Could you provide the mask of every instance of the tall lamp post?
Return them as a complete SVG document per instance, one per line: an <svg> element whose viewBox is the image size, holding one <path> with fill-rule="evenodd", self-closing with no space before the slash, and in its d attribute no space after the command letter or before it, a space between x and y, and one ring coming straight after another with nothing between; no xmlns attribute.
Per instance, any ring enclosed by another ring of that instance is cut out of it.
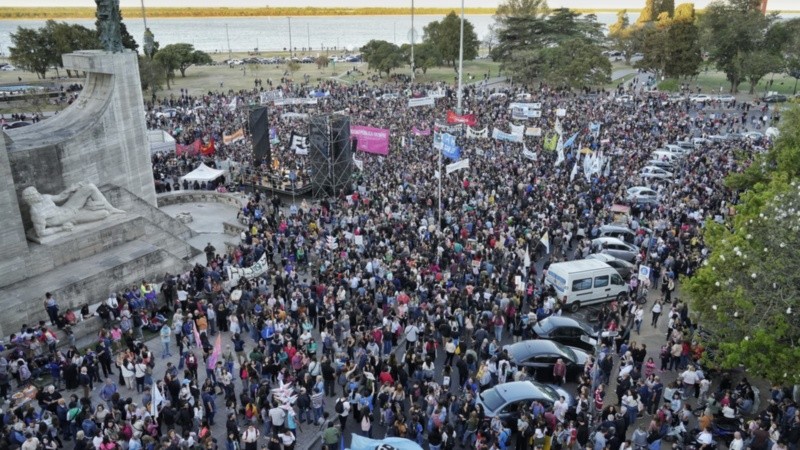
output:
<svg viewBox="0 0 800 450"><path fill-rule="evenodd" d="M462 104L463 97L462 86L463 64L464 29L464 0L461 0L461 10L460 33L459 61L458 78L457 105L457 115L463 115Z"/></svg>
<svg viewBox="0 0 800 450"><path fill-rule="evenodd" d="M289 33L289 46L290 60L291 58L293 49L292 46L292 38L291 21L291 17L287 17L288 21Z"/></svg>
<svg viewBox="0 0 800 450"><path fill-rule="evenodd" d="M410 38L411 44L411 66L412 72L411 77L412 81L415 80L415 63L414 52L415 38L414 17L415 11L414 4L414 0L411 0L411 29L410 34L411 34Z"/></svg>

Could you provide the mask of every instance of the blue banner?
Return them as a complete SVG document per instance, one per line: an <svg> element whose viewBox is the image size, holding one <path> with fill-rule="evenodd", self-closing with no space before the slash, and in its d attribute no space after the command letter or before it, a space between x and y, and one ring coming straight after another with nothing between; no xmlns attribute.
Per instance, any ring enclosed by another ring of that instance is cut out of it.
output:
<svg viewBox="0 0 800 450"><path fill-rule="evenodd" d="M378 449L383 450L423 450L421 446L412 440L404 438L390 437L380 440L372 439L356 434L352 434L352 442L349 450L374 450Z"/></svg>
<svg viewBox="0 0 800 450"><path fill-rule="evenodd" d="M442 155L447 158L454 160L458 160L460 157L460 148L456 144L455 136L445 132L442 136Z"/></svg>
<svg viewBox="0 0 800 450"><path fill-rule="evenodd" d="M577 137L579 133L577 132L569 138L563 145L564 148L566 149L570 147L574 144L575 140Z"/></svg>

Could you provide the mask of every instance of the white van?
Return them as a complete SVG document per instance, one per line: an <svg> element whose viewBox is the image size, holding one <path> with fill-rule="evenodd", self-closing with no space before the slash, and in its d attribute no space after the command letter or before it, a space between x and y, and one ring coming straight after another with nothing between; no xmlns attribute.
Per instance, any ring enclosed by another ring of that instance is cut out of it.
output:
<svg viewBox="0 0 800 450"><path fill-rule="evenodd" d="M605 302L616 299L621 300L627 295L627 288L626 284L616 269L601 261L592 259L585 259L552 264L547 271L545 283L555 289L558 301L562 302L566 301L563 307L572 312L576 312L581 306Z"/></svg>

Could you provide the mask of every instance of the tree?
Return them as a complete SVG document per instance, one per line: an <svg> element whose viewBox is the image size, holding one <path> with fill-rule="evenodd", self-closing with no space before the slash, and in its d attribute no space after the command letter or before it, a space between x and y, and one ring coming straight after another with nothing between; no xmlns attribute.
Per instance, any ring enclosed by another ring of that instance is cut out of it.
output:
<svg viewBox="0 0 800 450"><path fill-rule="evenodd" d="M301 67L301 66L299 62L292 59L290 59L286 64L287 69L292 75L293 76L295 72L299 71Z"/></svg>
<svg viewBox="0 0 800 450"><path fill-rule="evenodd" d="M482 43L487 49L490 54L493 48L497 45L498 41L497 29L495 24L490 24L488 27L488 31L487 35L483 38Z"/></svg>
<svg viewBox="0 0 800 450"><path fill-rule="evenodd" d="M157 92L162 88L163 84L167 79L166 70L157 59L148 57L145 55L139 55L139 73L142 86L142 90L150 90L153 97L155 97Z"/></svg>
<svg viewBox="0 0 800 450"><path fill-rule="evenodd" d="M437 47L429 42L423 42L423 43L415 45L414 54L414 65L415 69L421 69L424 75L429 68L441 66L443 61L441 56ZM403 44L400 49L406 62L410 64L410 51L411 47L410 44Z"/></svg>
<svg viewBox="0 0 800 450"><path fill-rule="evenodd" d="M670 29L672 25L672 21L666 13L661 13L657 20L640 26L636 33L637 47L643 55L641 59L634 66L655 73L657 79L666 74L670 52L671 43L670 40Z"/></svg>
<svg viewBox="0 0 800 450"><path fill-rule="evenodd" d="M119 12L120 22L120 33L123 47L132 51L137 52L139 47L135 40L132 36L128 31L123 19L122 13L120 8ZM100 20L99 19L95 21L96 35L98 41L101 33Z"/></svg>
<svg viewBox="0 0 800 450"><path fill-rule="evenodd" d="M541 69L541 79L551 85L578 89L602 85L609 82L612 68L608 58L602 54L602 48L584 39L573 38L562 42L560 46L550 47L542 50L541 55L543 62Z"/></svg>
<svg viewBox="0 0 800 450"><path fill-rule="evenodd" d="M50 63L57 68L63 68L63 63L61 55L79 50L100 49L101 45L95 31L76 24L68 24L65 22L56 22L52 20L48 20L42 32L49 33L55 46L52 50L54 51L54 60ZM72 76L71 71L67 70L68 76Z"/></svg>
<svg viewBox="0 0 800 450"><path fill-rule="evenodd" d="M491 51L492 58L497 61L508 61L512 53L527 49L531 46L538 46L539 42L538 36L541 34L545 18L549 11L545 0L506 0L498 6L495 18L495 28L497 35L497 44Z"/></svg>
<svg viewBox="0 0 800 450"><path fill-rule="evenodd" d="M442 20L429 23L424 29L423 42L427 42L437 47L438 51L444 61L450 63L453 68L456 68L459 57L461 20L459 16L452 11ZM473 60L478 56L479 42L472 23L465 19L464 21L463 48L463 60Z"/></svg>
<svg viewBox="0 0 800 450"><path fill-rule="evenodd" d="M56 46L52 39L52 35L43 29L36 30L22 27L18 27L17 32L11 34L10 59L13 64L30 72L36 73L38 78L44 79L48 68L56 58Z"/></svg>
<svg viewBox="0 0 800 450"><path fill-rule="evenodd" d="M717 0L710 4L700 19L701 36L703 47L709 51L709 57L715 64L717 68L725 73L730 85L730 91L737 94L740 83L745 79L744 69L745 59L748 54L763 47L767 30L776 19L774 15L763 16L753 0L729 0L727 4Z"/></svg>
<svg viewBox="0 0 800 450"><path fill-rule="evenodd" d="M669 44L667 48L668 54L665 69L666 77L690 77L698 75L702 59L702 52L699 37L699 30L695 23L694 5L689 3L678 5L668 30L668 38Z"/></svg>
<svg viewBox="0 0 800 450"><path fill-rule="evenodd" d="M655 21L658 16L658 9L656 6L656 0L646 0L645 5L640 14L637 20L637 25L643 25Z"/></svg>
<svg viewBox="0 0 800 450"><path fill-rule="evenodd" d="M327 56L325 55L319 55L315 60L317 67L320 70L327 67L329 64L329 60Z"/></svg>
<svg viewBox="0 0 800 450"><path fill-rule="evenodd" d="M184 43L179 43L175 44L170 44L159 50L154 56L174 78L174 71L178 70L184 78L185 72L191 65L210 64L213 62L210 56L206 53L199 50L195 50L192 44Z"/></svg>
<svg viewBox="0 0 800 450"><path fill-rule="evenodd" d="M609 37L611 40L613 48L621 52L625 58L626 64L630 64L632 58L636 51L636 42L633 37L635 30L631 25L628 17L627 10L620 10L617 15L617 21L613 24L609 26Z"/></svg>
<svg viewBox="0 0 800 450"><path fill-rule="evenodd" d="M770 73L782 71L783 67L783 61L779 55L766 50L757 50L747 54L742 63L742 75L749 82L750 86L749 94L754 94L756 86L764 76Z"/></svg>
<svg viewBox="0 0 800 450"><path fill-rule="evenodd" d="M388 77L390 71L402 66L405 59L403 53L397 45L381 40L371 40L360 49L365 61L368 63L369 70L377 70L379 75L386 71Z"/></svg>
<svg viewBox="0 0 800 450"><path fill-rule="evenodd" d="M730 176L725 183L733 189L745 189L736 208L736 214L725 226L710 222L704 229L703 238L712 252L708 259L692 278L685 283L691 309L700 323L711 332L710 342L701 342L709 349L704 356L706 362L725 368L736 368L742 365L754 376L762 376L773 382L795 384L800 382L800 374L795 370L800 353L800 274L791 268L800 261L800 253L796 251L800 243L800 179L800 110L794 108L783 115L781 136L767 153L758 155L744 173Z"/></svg>
<svg viewBox="0 0 800 450"><path fill-rule="evenodd" d="M656 18L662 13L667 13L669 17L673 17L675 12L675 4L674 0L659 0L656 12Z"/></svg>

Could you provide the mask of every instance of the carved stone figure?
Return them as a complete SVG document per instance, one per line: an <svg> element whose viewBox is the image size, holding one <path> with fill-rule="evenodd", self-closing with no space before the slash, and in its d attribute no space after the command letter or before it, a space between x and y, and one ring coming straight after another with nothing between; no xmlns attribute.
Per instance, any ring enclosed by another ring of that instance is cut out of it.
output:
<svg viewBox="0 0 800 450"><path fill-rule="evenodd" d="M96 16L99 22L100 36L101 43L104 49L111 52L122 52L123 48L121 34L121 19L119 7L119 0L95 0L97 4Z"/></svg>
<svg viewBox="0 0 800 450"><path fill-rule="evenodd" d="M22 195L24 201L29 205L31 219L35 236L40 238L64 231L72 231L75 224L92 222L102 220L113 214L120 214L125 212L112 206L94 184L81 182L73 185L58 195L40 194L35 187L29 187L23 190Z"/></svg>

